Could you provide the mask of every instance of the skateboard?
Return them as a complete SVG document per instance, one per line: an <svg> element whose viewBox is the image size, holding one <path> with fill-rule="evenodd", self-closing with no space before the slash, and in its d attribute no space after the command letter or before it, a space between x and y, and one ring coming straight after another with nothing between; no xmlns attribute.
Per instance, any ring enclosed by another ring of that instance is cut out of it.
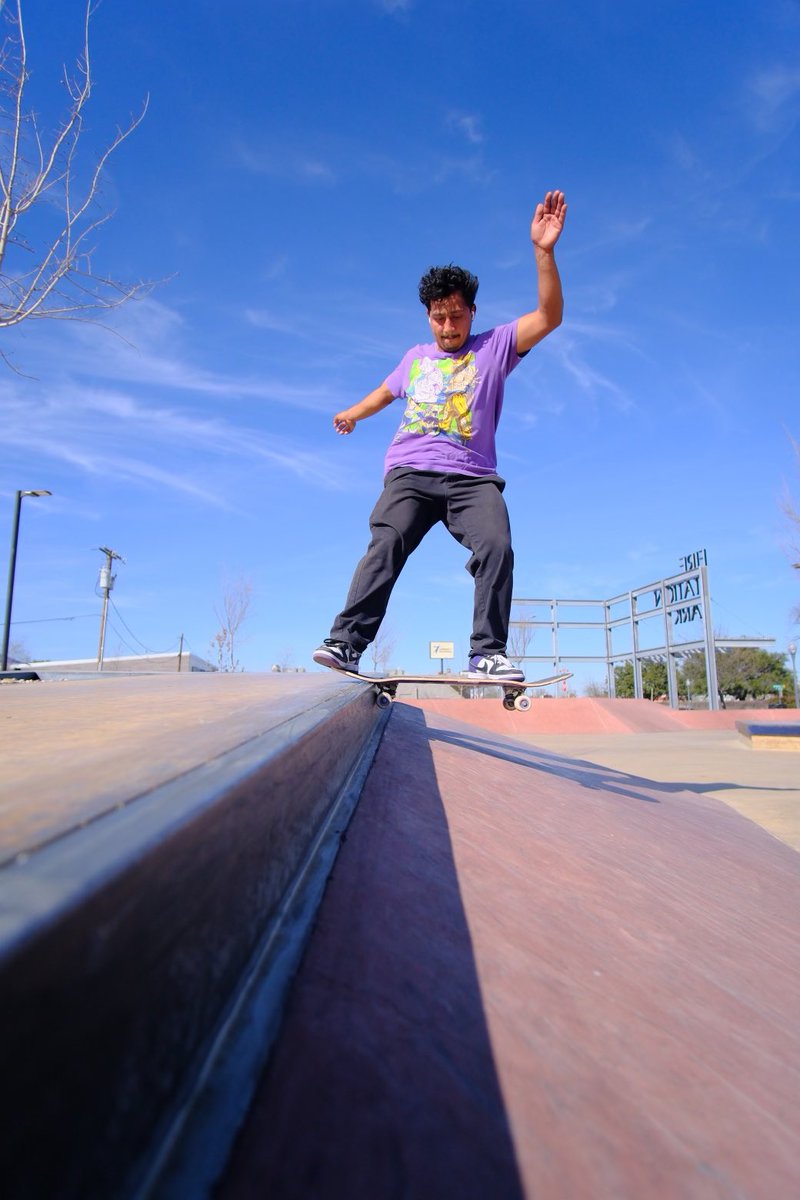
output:
<svg viewBox="0 0 800 1200"><path fill-rule="evenodd" d="M436 684L462 688L473 687L500 687L503 691L502 705L506 710L524 712L531 708L531 698L525 695L526 690L543 688L572 678L572 672L566 671L536 680L514 681L487 680L463 674L455 675L415 675L381 676L357 673L334 667L327 668L341 675L374 686L376 690L376 704L381 708L386 708L393 702L399 684Z"/></svg>

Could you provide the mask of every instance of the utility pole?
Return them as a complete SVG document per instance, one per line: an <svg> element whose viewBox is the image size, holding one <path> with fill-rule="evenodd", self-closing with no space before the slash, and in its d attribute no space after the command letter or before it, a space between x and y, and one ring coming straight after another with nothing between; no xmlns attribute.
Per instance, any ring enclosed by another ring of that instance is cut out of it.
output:
<svg viewBox="0 0 800 1200"><path fill-rule="evenodd" d="M115 559L125 564L125 559L115 551L106 547L99 547L100 552L106 556L105 565L100 569L99 586L103 594L103 604L101 616L100 632L97 661L97 669L100 673L103 669L103 661L109 597L114 585L116 577L112 572L112 563Z"/></svg>

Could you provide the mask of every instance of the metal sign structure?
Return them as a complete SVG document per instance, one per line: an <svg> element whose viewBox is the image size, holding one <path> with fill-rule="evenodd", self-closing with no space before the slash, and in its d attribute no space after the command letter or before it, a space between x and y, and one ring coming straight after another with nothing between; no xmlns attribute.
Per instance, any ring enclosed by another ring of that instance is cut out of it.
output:
<svg viewBox="0 0 800 1200"><path fill-rule="evenodd" d="M685 568L679 574L636 588L607 600L550 599L514 599L512 605L517 614L527 606L532 616L512 619L510 626L524 652L535 630L549 630L552 653L544 655L510 653L515 660L551 664L556 674L566 663L591 662L606 664L609 697L615 696L615 668L628 661L633 664L635 698L644 698L642 671L644 662L656 660L667 663L669 705L678 708L678 662L698 650L705 653L708 706L713 711L720 707L715 651L738 647L764 647L775 643L772 638L716 638L713 631L706 551L697 551L680 561ZM574 653L569 644L577 630L590 630L603 638L604 654ZM593 609L602 615L590 620L585 610ZM697 636L693 636L698 622L702 626Z"/></svg>

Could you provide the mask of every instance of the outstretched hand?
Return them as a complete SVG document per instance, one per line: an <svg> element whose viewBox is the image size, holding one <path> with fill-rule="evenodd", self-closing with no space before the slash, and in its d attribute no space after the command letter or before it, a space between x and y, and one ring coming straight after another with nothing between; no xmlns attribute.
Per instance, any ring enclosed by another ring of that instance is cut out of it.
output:
<svg viewBox="0 0 800 1200"><path fill-rule="evenodd" d="M560 236L563 229L567 208L563 192L557 190L547 193L543 202L537 205L531 225L531 239L535 247L545 250L550 250L554 247Z"/></svg>

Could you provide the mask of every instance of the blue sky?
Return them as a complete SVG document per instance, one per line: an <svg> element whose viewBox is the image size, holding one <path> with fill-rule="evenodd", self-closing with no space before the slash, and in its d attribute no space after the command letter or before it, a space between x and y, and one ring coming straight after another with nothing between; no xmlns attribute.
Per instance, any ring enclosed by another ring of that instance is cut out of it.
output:
<svg viewBox="0 0 800 1200"><path fill-rule="evenodd" d="M116 212L98 239L96 266L126 278L164 279L148 300L126 307L110 322L121 336L88 324L32 322L0 334L0 347L17 368L0 374L0 546L8 544L15 488L50 488L52 498L24 501L12 633L36 657L81 657L96 653L100 603L95 591L102 544L121 552L106 653L172 649L182 632L193 652L207 656L225 579L249 578L254 594L241 660L252 671L283 660L314 669L309 656L331 625L368 538L367 517L381 486L383 454L401 416L391 408L341 439L330 417L380 384L410 345L428 336L416 282L430 264L457 261L479 275L478 323L486 327L535 307L535 274L528 229L534 206L548 188L563 188L571 207L558 254L566 298L565 322L510 378L498 443L515 538L517 596L604 599L676 573L681 554L707 548L715 627L723 634L774 637L781 651L798 631L791 619L800 591L783 502L788 491L800 506L798 343L800 7L797 2L576 2L545 9L515 0L335 0L144 5L136 0L102 0L93 23L94 90L83 147L98 150L149 94L148 116L106 172L103 201ZM460 665L468 649L473 592L463 551L440 526L410 560L386 617L397 667L427 671L430 639L454 640ZM54 116L60 65L79 51L82 0L25 0L33 96L45 122ZM603 675L581 667L578 680Z"/></svg>

